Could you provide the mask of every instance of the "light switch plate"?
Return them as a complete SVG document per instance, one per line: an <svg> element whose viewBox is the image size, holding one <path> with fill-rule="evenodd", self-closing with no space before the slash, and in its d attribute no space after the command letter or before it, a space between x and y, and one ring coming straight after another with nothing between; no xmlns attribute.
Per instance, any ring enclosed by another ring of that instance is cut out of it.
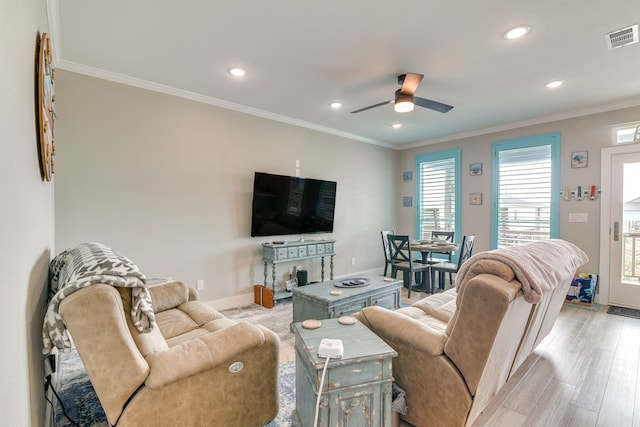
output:
<svg viewBox="0 0 640 427"><path fill-rule="evenodd" d="M584 223L588 222L588 214L586 213L570 213L569 216L569 222L572 223Z"/></svg>

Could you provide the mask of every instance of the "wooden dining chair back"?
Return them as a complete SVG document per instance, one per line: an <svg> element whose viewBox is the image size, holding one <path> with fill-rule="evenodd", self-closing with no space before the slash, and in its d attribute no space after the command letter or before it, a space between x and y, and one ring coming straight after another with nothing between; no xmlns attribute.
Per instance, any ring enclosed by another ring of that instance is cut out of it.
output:
<svg viewBox="0 0 640 427"><path fill-rule="evenodd" d="M383 249L385 259L384 274L382 275L386 276L387 274L388 268L391 263L391 251L389 241L387 236L391 234L395 234L395 230L382 230L381 234Z"/></svg>
<svg viewBox="0 0 640 427"><path fill-rule="evenodd" d="M465 235L460 246L458 262L457 263L447 262L439 263L431 265L431 283L433 287L435 284L435 273L438 272L439 278L438 282L441 289L444 288L444 274L449 272L450 284L452 284L452 274L457 273L464 262L472 256L475 239L475 235Z"/></svg>
<svg viewBox="0 0 640 427"><path fill-rule="evenodd" d="M443 252L433 251L427 260L428 263L452 262L452 251ZM431 238L434 241L440 240L444 240L452 244L454 243L455 231L432 231Z"/></svg>
<svg viewBox="0 0 640 427"><path fill-rule="evenodd" d="M391 264L392 270L391 274L394 279L397 275L397 270L403 271L403 279L404 285L408 290L408 298L412 297L411 296L413 277L420 277L422 280L415 280L424 284L425 275L429 273L429 264L424 264L413 259L411 250L410 239L408 235L402 235L388 234L388 238L391 254Z"/></svg>

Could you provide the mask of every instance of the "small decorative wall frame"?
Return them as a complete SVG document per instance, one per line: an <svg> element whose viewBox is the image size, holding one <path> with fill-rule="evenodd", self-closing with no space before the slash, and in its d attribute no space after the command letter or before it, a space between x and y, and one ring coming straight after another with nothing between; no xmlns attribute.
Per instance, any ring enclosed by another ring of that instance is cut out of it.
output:
<svg viewBox="0 0 640 427"><path fill-rule="evenodd" d="M470 193L470 205L482 205L483 195L483 193Z"/></svg>
<svg viewBox="0 0 640 427"><path fill-rule="evenodd" d="M473 176L477 176L482 175L483 165L482 163L471 163L469 169L469 175Z"/></svg>
<svg viewBox="0 0 640 427"><path fill-rule="evenodd" d="M407 196L403 197L403 207L412 207L412 197L410 196Z"/></svg>
<svg viewBox="0 0 640 427"><path fill-rule="evenodd" d="M411 182L412 180L412 171L407 171L403 172L403 182Z"/></svg>
<svg viewBox="0 0 640 427"><path fill-rule="evenodd" d="M588 151L574 151L571 155L571 168L586 168L588 165Z"/></svg>

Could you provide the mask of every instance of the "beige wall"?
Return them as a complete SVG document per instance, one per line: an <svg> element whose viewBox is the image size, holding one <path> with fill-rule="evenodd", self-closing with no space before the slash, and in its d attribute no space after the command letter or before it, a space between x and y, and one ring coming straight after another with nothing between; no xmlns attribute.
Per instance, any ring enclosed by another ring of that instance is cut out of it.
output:
<svg viewBox="0 0 640 427"><path fill-rule="evenodd" d="M260 243L271 239L249 237L252 180L254 171L294 175L296 159L300 159L304 176L338 181L335 233L329 236L338 239L335 275L346 275L381 267L382 260L378 230L392 228L414 235L415 210L402 207L402 196L415 194L415 183L402 183L401 171L414 170L415 155L455 148L462 149L462 232L477 234L477 251L490 250L491 180L491 146L493 142L553 132L561 132L561 187L600 185L600 148L612 145L613 126L640 119L640 106L399 151L394 151L187 100L59 70L58 77L58 143L56 183L56 244L61 249L92 239L114 246L138 263L148 276L173 276L193 286L197 279L205 279L204 300L225 300L228 306L247 300L253 284L263 282ZM561 202L560 237L580 245L591 258L583 271L598 272L600 201L579 201ZM589 168L570 169L570 153L579 150L589 150ZM484 192L483 206L470 206L468 200L469 192ZM319 261L301 262L315 280L319 279ZM568 223L568 213L588 213L588 223ZM482 176L468 176L469 163L484 163ZM279 280L284 278L288 264L279 269Z"/></svg>
<svg viewBox="0 0 640 427"><path fill-rule="evenodd" d="M613 145L613 126L640 120L640 106L610 112L597 114L521 128L406 150L401 153L400 170L415 170L415 156L425 153L460 148L462 153L462 234L476 234L476 251L490 250L491 188L491 147L493 142L560 131L562 164L560 182L561 187L570 187L600 185L600 148ZM600 200L592 201L587 200L579 201L560 201L560 238L573 242L585 250L591 260L580 270L588 272L598 272L599 256ZM414 233L415 209L397 208L398 227L404 231ZM589 151L588 167L572 169L570 165L571 151ZM570 223L568 219L569 213L588 213L588 223ZM469 176L468 172L470 163L483 163L483 172L481 176ZM483 192L483 202L481 206L469 205L469 193ZM406 195L413 195L414 185L398 184L399 197Z"/></svg>
<svg viewBox="0 0 640 427"><path fill-rule="evenodd" d="M336 238L335 274L344 275L381 267L383 262L379 231L395 224L394 209L397 151L350 140L204 104L59 70L57 77L58 138L56 168L56 246L60 250L84 241L99 241L116 248L136 262L148 276L172 276L194 286L198 279L205 279L204 301L252 295L252 285L264 281L260 244L277 238L249 238L253 176L254 171L293 175L297 158L301 161L301 176L337 181L337 202L334 233L317 236ZM320 280L319 260L299 262L309 270L310 280ZM288 270L284 265L279 271L281 279Z"/></svg>
<svg viewBox="0 0 640 427"><path fill-rule="evenodd" d="M41 0L3 0L0 4L0 124L0 267L1 276L0 321L3 343L0 353L0 423L9 426L44 426L45 404L43 386L43 365L41 332L46 296L47 267L54 245L53 183L43 183L39 172L35 112L35 57L38 32L47 32L45 2Z"/></svg>

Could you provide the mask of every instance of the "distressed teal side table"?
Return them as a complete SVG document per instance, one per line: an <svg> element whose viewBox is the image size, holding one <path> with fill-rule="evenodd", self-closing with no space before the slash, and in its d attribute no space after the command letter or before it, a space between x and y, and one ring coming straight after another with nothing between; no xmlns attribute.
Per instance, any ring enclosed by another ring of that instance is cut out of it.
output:
<svg viewBox="0 0 640 427"><path fill-rule="evenodd" d="M316 401L319 392L321 395L318 426L331 427L391 427L392 375L392 358L398 355L395 351L360 322L353 325L342 325L335 319L324 319L319 329L304 329L301 323L293 323L291 327L295 337L296 363L296 409L292 415L293 427L313 427ZM317 357L318 345L323 338L342 339L344 347L344 355L342 359L330 359L324 382L320 390L320 381L326 359Z"/></svg>

